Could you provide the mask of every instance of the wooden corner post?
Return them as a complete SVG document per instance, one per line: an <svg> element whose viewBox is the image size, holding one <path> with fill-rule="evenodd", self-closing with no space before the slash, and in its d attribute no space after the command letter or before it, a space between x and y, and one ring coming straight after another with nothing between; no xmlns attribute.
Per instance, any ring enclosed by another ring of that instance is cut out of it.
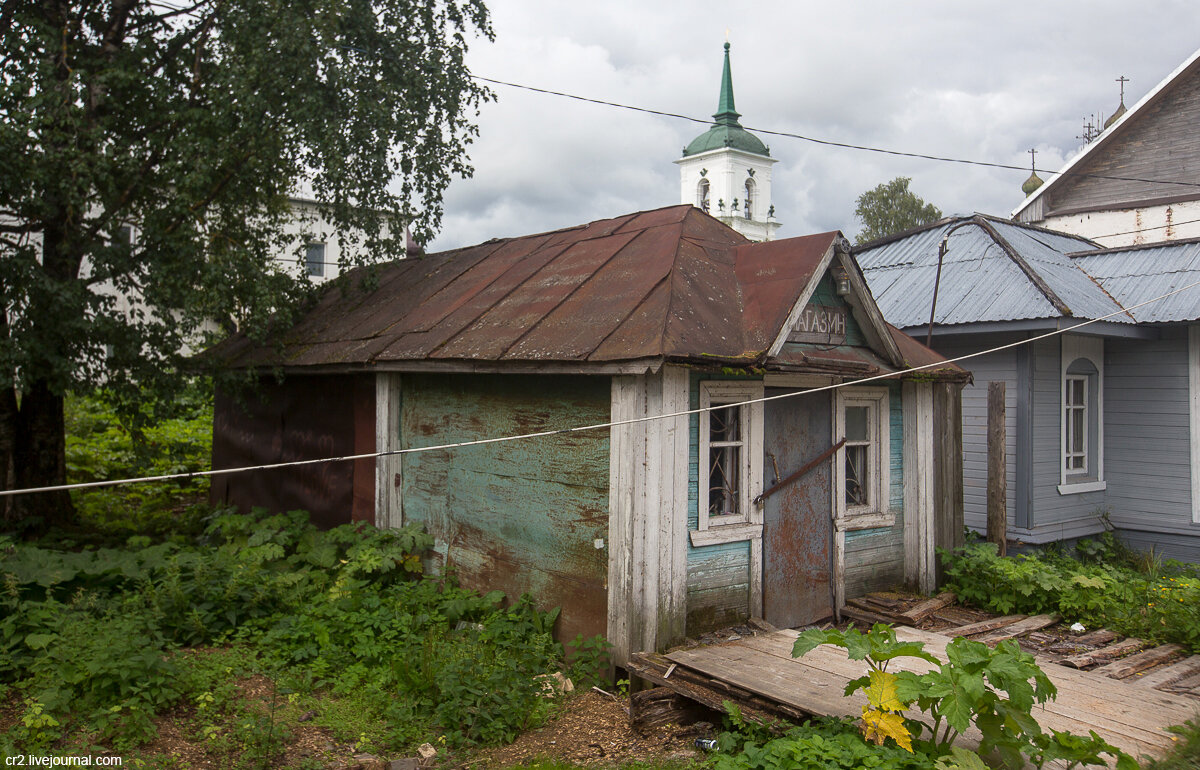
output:
<svg viewBox="0 0 1200 770"><path fill-rule="evenodd" d="M988 388L987 447L987 537L989 542L996 543L1000 557L1006 555L1007 532L1006 465L1006 444L1005 405L1006 385L1004 381L991 381Z"/></svg>

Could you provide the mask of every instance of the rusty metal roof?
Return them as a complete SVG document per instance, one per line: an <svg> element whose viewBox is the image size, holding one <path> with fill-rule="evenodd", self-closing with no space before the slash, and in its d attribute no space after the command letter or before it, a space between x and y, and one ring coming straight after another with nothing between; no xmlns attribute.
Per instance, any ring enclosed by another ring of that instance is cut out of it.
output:
<svg viewBox="0 0 1200 770"><path fill-rule="evenodd" d="M612 218L564 230L496 241L378 266L373 288L363 288L364 268L346 273L340 283L327 286L316 307L267 345L237 335L211 350L210 358L234 368L273 367L313 369L381 367L410 368L407 364L461 366L569 363L589 366L625 362L762 363L797 301L819 277L814 274L841 234L836 232L755 244L692 205L679 205Z"/></svg>

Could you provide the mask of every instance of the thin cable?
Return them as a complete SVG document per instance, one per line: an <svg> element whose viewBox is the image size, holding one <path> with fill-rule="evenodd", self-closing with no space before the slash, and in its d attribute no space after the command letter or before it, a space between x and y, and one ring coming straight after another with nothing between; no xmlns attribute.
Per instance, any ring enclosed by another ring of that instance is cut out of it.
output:
<svg viewBox="0 0 1200 770"><path fill-rule="evenodd" d="M958 357L910 368L901 372L892 372L805 390L676 412L582 426L431 446L266 464L234 468L39 487L14 490L0 490L0 497L56 491L105 487L156 481L185 480L259 470L271 470L316 464L374 459L382 457L454 449L612 428L703 413L716 409L760 403L861 385L865 383L895 378L900 374L944 367L947 363L956 363L992 353L998 352L1077 330L1167 298L1200 285L1200 280L1180 288L1113 313L1081 322L1069 328L1050 331L1044 334Z"/></svg>
<svg viewBox="0 0 1200 770"><path fill-rule="evenodd" d="M941 162L1020 171L1028 170L1024 166L941 156L860 145L813 137L791 132L778 131L750 126L744 126L747 130L769 135L797 139L818 145ZM708 125L714 122L710 119L703 119L681 114L635 106L548 89L540 88L471 74L473 79L488 83L610 107L683 120ZM1086 178L1166 184L1188 187L1200 187L1200 182L1149 179L1075 172L1068 172L1067 176L1074 178ZM1062 172L1051 172L1051 177L1062 176Z"/></svg>

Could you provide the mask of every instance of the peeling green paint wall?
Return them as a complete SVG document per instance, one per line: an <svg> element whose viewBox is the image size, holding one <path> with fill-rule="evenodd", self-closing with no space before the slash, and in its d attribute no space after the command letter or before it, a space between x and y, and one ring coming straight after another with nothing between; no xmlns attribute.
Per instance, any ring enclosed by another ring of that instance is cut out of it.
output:
<svg viewBox="0 0 1200 770"><path fill-rule="evenodd" d="M484 590L503 589L512 600L525 591L533 594L542 607L563 607L558 636L564 639L605 633L607 612L609 433L601 430L402 456L404 521L424 523L437 540L439 550L464 584ZM609 377L522 375L405 374L401 383L401 447L420 447L608 422L610 411L610 381Z"/></svg>

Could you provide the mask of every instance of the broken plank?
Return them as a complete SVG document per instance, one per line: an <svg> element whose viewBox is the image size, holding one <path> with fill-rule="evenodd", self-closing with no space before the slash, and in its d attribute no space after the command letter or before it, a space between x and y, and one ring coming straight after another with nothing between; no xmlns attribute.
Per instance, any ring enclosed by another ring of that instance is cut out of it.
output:
<svg viewBox="0 0 1200 770"><path fill-rule="evenodd" d="M906 621L913 624L918 623L930 615L956 602L956 595L951 592L943 592L934 597L918 603L899 615Z"/></svg>
<svg viewBox="0 0 1200 770"><path fill-rule="evenodd" d="M1131 655L1120 660L1095 669L1091 673L1104 675L1114 679L1123 679L1136 673L1168 660L1183 650L1183 646L1176 644L1166 644Z"/></svg>
<svg viewBox="0 0 1200 770"><path fill-rule="evenodd" d="M841 615L854 621L872 626L878 623L893 625L898 622L895 618L886 616L878 613L848 605L841 608Z"/></svg>
<svg viewBox="0 0 1200 770"><path fill-rule="evenodd" d="M666 687L679 694L696 702L722 713L726 713L724 703L733 699L728 684L718 689L710 685L715 683L702 683L695 680L695 676L685 676L678 672L671 680L662 679L662 674L671 662L657 653L642 653L632 654L626 667L630 672L650 682ZM780 717L779 709L761 709L758 704L743 703L738 704L745 718L761 724L769 724ZM795 716L785 714L785 718L804 718L803 713Z"/></svg>
<svg viewBox="0 0 1200 770"><path fill-rule="evenodd" d="M1079 644L1088 645L1094 647L1109 644L1118 638L1119 634L1108 629L1103 628L1083 634L1073 640Z"/></svg>
<svg viewBox="0 0 1200 770"><path fill-rule="evenodd" d="M1029 632L1038 630L1057 623L1060 619L1058 615L1052 614L1045 614L1032 616L987 633L974 637L974 640L989 644L1016 637Z"/></svg>
<svg viewBox="0 0 1200 770"><path fill-rule="evenodd" d="M966 637L991 631L1004 627L1025 619L1027 615L1010 615L990 619L983 621L940 631L938 633L952 637L962 636Z"/></svg>
<svg viewBox="0 0 1200 770"><path fill-rule="evenodd" d="M872 593L862 598L872 603L892 610L907 605L904 600L893 595L889 595L884 593Z"/></svg>
<svg viewBox="0 0 1200 770"><path fill-rule="evenodd" d="M1178 693L1190 692L1200 687L1200 674L1196 674L1171 684L1163 688Z"/></svg>
<svg viewBox="0 0 1200 770"><path fill-rule="evenodd" d="M1084 668L1104 660L1108 660L1132 653L1146 647L1147 643L1141 640L1133 638L1129 638L1124 640L1093 651L1072 656L1063 659L1060 664L1076 668Z"/></svg>
<svg viewBox="0 0 1200 770"><path fill-rule="evenodd" d="M1200 655L1192 655L1177 662L1163 666L1149 673L1129 679L1130 683L1138 686L1156 688L1172 684L1183 679L1200 673Z"/></svg>

